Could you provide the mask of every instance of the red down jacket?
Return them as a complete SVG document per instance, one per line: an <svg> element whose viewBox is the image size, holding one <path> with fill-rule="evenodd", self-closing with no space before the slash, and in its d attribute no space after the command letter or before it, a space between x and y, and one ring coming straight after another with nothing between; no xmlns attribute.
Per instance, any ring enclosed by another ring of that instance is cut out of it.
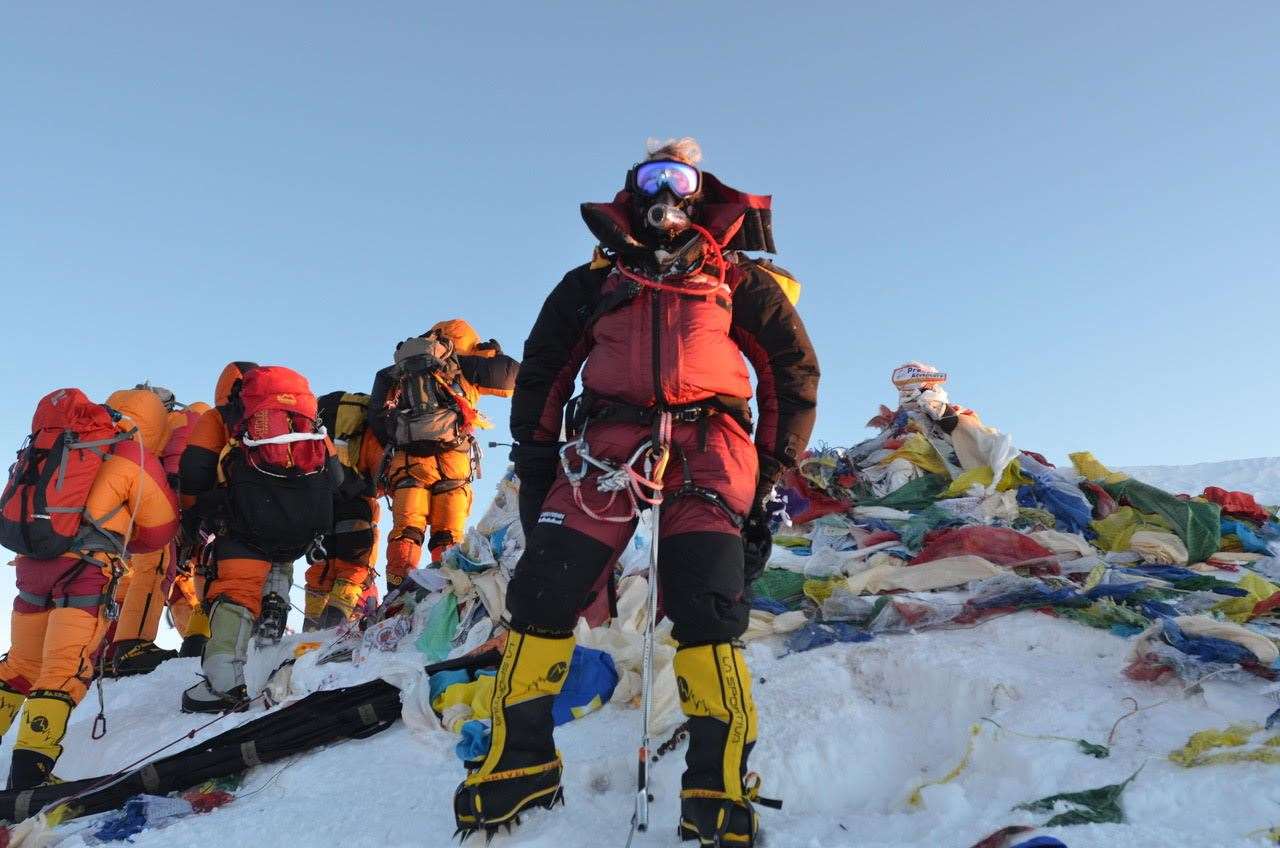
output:
<svg viewBox="0 0 1280 848"><path fill-rule="evenodd" d="M724 286L712 294L685 294L646 288L618 308L590 321L602 299L623 281L611 265L599 261L571 270L547 299L526 343L513 401L511 432L522 443L554 443L560 436L562 415L581 367L584 387L597 396L639 406L684 406L718 398L744 402L752 396L744 354L757 372L759 419L754 440L766 467L791 467L805 447L814 422L819 371L813 347L793 306L768 272L748 261L729 263Z"/></svg>

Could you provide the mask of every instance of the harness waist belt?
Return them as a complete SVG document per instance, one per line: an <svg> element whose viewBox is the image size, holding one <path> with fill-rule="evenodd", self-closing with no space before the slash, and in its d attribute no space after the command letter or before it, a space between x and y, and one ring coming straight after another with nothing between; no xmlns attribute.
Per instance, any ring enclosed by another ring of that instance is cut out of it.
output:
<svg viewBox="0 0 1280 848"><path fill-rule="evenodd" d="M650 426L661 412L669 412L673 423L699 423L720 414L730 415L749 432L752 428L749 407L744 404L741 408L712 402L705 402L694 405L664 410L651 406L646 407L605 399L595 399L588 408L586 418L590 421L607 421Z"/></svg>
<svg viewBox="0 0 1280 848"><path fill-rule="evenodd" d="M59 597L52 597L36 594L19 589L18 594L19 599L34 606L45 608L90 608L99 606L103 601L103 594L99 593L91 595L70 595Z"/></svg>

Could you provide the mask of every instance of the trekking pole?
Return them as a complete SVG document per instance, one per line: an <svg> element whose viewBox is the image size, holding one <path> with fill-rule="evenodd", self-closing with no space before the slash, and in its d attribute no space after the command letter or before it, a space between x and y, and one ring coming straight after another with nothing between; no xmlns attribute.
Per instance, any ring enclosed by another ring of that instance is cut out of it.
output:
<svg viewBox="0 0 1280 848"><path fill-rule="evenodd" d="M631 830L626 845L630 848L635 832L646 832L649 824L649 804L651 797L648 788L648 774L651 747L650 726L653 698L654 633L656 625L658 600L658 560L662 493L661 484L667 460L671 421L669 413L663 413L656 429L656 435L650 450L651 469L647 469L647 477L659 484L656 501L651 507L652 512L650 557L647 572L648 586L647 609L642 654L642 736L638 756L637 791Z"/></svg>

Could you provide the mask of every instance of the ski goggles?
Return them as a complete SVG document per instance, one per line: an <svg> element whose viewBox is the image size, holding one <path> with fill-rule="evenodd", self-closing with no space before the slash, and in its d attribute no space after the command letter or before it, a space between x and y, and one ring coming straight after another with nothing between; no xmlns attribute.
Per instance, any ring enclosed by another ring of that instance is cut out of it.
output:
<svg viewBox="0 0 1280 848"><path fill-rule="evenodd" d="M671 160L660 160L642 163L634 169L633 183L636 190L645 195L654 196L661 192L663 188L668 188L678 197L684 198L696 194L700 188L701 176L699 169L685 163Z"/></svg>

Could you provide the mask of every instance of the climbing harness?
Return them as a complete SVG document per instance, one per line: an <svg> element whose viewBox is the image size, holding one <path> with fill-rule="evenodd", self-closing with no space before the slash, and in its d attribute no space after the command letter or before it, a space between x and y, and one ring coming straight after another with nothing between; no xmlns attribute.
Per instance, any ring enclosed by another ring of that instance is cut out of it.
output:
<svg viewBox="0 0 1280 848"><path fill-rule="evenodd" d="M670 452L672 417L670 412L659 412L655 416L653 437L639 446L624 463L615 463L594 457L586 440L586 429L574 440L566 443L560 450L560 462L572 491L575 505L593 519L610 523L626 523L635 519L644 506L656 508L662 503L662 479ZM593 469L599 472L596 482L596 490L609 496L599 513L588 506L583 496L582 485ZM627 508L622 514L608 515L621 495ZM636 468L643 462L643 472Z"/></svg>

